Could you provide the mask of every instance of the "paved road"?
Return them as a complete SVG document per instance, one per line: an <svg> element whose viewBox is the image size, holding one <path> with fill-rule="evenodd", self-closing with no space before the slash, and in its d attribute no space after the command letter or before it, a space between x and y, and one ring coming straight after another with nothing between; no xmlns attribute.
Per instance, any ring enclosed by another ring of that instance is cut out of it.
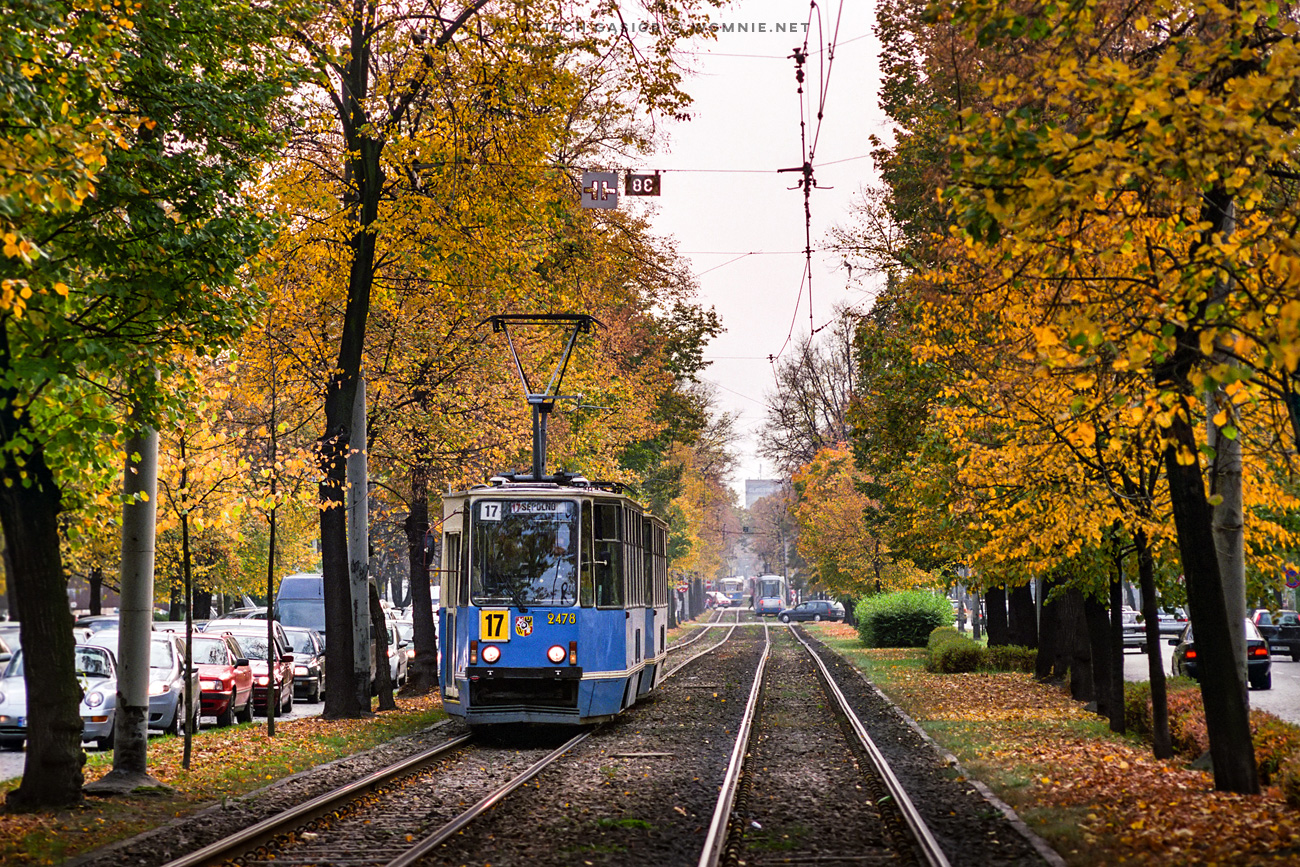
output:
<svg viewBox="0 0 1300 867"><path fill-rule="evenodd" d="M25 760L25 751L12 752L8 751L0 751L0 781L22 776ZM294 719L319 715L323 708L323 702L309 703L305 701L296 700L292 712L283 716L277 716L277 720L282 719ZM215 727L216 723L215 717L202 717L201 724L203 728ZM265 725L265 718L259 715L254 717L254 722ZM86 745L92 750L94 745Z"/></svg>
<svg viewBox="0 0 1300 867"><path fill-rule="evenodd" d="M1252 707L1268 711L1283 719L1293 723L1300 723L1300 663L1291 662L1288 655L1274 655L1272 662L1272 689L1260 691L1250 690L1248 695ZM1134 651L1125 651L1124 675L1126 680L1135 681L1149 680L1147 657ZM1173 648L1166 639L1161 645L1164 672L1169 675Z"/></svg>

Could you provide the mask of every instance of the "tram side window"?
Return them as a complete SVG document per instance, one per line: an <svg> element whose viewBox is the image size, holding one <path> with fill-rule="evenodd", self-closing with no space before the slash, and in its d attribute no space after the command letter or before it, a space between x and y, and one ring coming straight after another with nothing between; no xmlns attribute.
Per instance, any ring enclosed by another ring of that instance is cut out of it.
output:
<svg viewBox="0 0 1300 867"><path fill-rule="evenodd" d="M465 590L461 567L461 533L448 533L444 535L443 582L444 587L441 598L451 605L463 605L468 601L461 598Z"/></svg>
<svg viewBox="0 0 1300 867"><path fill-rule="evenodd" d="M599 504L595 505L594 522L596 588L596 606L601 607L623 607L623 555L620 529L621 519L621 510L617 504Z"/></svg>
<svg viewBox="0 0 1300 867"><path fill-rule="evenodd" d="M655 597L657 607L667 606L669 597L668 586L667 551L667 531L662 527L657 525L654 529L655 544L654 549L656 593Z"/></svg>
<svg viewBox="0 0 1300 867"><path fill-rule="evenodd" d="M640 549L639 515L631 509L624 509L624 525L627 529L625 536L626 587L625 598L628 607L634 607L642 604L641 596L642 592L640 577L642 567Z"/></svg>
<svg viewBox="0 0 1300 867"><path fill-rule="evenodd" d="M580 532L581 542L579 585L579 604L584 607L592 607L594 599L595 568L594 564L595 556L593 510L591 501L583 500L581 508L581 528Z"/></svg>
<svg viewBox="0 0 1300 867"><path fill-rule="evenodd" d="M642 518L642 544L643 564L644 604L648 607L655 607L658 603L656 588L655 575L656 575L654 550L654 526L649 518Z"/></svg>

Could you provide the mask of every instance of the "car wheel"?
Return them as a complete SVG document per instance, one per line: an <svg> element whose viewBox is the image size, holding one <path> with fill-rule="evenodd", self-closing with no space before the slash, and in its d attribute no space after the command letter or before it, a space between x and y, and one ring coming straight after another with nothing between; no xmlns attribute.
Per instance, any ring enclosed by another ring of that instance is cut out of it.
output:
<svg viewBox="0 0 1300 867"><path fill-rule="evenodd" d="M312 685L306 700L310 703L316 703L320 701L321 692L319 680Z"/></svg>
<svg viewBox="0 0 1300 867"><path fill-rule="evenodd" d="M814 622L821 622L822 618L820 614L814 614L813 618Z"/></svg>
<svg viewBox="0 0 1300 867"><path fill-rule="evenodd" d="M182 709L179 702L175 709L172 722L164 731L168 734L179 736L181 733L181 725Z"/></svg>
<svg viewBox="0 0 1300 867"><path fill-rule="evenodd" d="M110 733L105 737L95 739L96 748L101 751L107 751L113 748L114 744L114 731L110 730Z"/></svg>
<svg viewBox="0 0 1300 867"><path fill-rule="evenodd" d="M226 709L222 712L217 714L216 721L217 726L222 727L230 726L233 722L235 713L236 692L232 690Z"/></svg>
<svg viewBox="0 0 1300 867"><path fill-rule="evenodd" d="M285 699L281 707L282 712L287 713L292 711L294 704L293 688L291 686L284 689Z"/></svg>
<svg viewBox="0 0 1300 867"><path fill-rule="evenodd" d="M1300 649L1292 649L1290 658L1292 662L1300 662Z"/></svg>
<svg viewBox="0 0 1300 867"><path fill-rule="evenodd" d="M1262 677L1252 677L1249 682L1252 689L1261 690L1267 690L1271 689L1271 671L1265 673Z"/></svg>
<svg viewBox="0 0 1300 867"><path fill-rule="evenodd" d="M1148 649L1146 644L1143 644L1138 647L1139 653L1146 654Z"/></svg>
<svg viewBox="0 0 1300 867"><path fill-rule="evenodd" d="M244 723L251 722L253 718L253 702L252 693L250 689L248 697L243 708L236 712L236 717L239 722Z"/></svg>
<svg viewBox="0 0 1300 867"><path fill-rule="evenodd" d="M18 738L8 738L0 739L0 750L21 750L25 739L20 737Z"/></svg>
<svg viewBox="0 0 1300 867"><path fill-rule="evenodd" d="M779 619L784 623L788 624L791 620L790 616L787 614L785 615L781 615Z"/></svg>

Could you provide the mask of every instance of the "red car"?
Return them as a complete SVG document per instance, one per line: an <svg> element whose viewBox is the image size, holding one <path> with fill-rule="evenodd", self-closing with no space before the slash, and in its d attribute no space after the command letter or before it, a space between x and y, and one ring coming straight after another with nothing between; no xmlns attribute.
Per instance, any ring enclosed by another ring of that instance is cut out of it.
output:
<svg viewBox="0 0 1300 867"><path fill-rule="evenodd" d="M248 722L252 720L254 699L253 680L254 676L249 660L245 658L236 639L229 635L194 634L193 638L192 657L200 676L201 714L216 716L218 726L229 726L236 718L241 722Z"/></svg>
<svg viewBox="0 0 1300 867"><path fill-rule="evenodd" d="M220 628L235 639L242 651L241 655L249 660L253 676L253 704L258 713L265 713L268 705L268 672L267 659L269 654L275 661L272 669L279 695L280 713L291 711L293 706L294 660L291 644L279 622L272 621L274 639L272 653L267 653L267 621L248 620L243 622L235 621L221 623Z"/></svg>

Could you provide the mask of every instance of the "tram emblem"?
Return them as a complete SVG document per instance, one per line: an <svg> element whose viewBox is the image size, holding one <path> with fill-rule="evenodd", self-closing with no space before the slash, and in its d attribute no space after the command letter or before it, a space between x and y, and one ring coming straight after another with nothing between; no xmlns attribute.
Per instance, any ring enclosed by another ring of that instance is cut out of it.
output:
<svg viewBox="0 0 1300 867"><path fill-rule="evenodd" d="M530 636L533 630L533 617L521 615L516 617L514 626L516 634L521 637L525 637Z"/></svg>

